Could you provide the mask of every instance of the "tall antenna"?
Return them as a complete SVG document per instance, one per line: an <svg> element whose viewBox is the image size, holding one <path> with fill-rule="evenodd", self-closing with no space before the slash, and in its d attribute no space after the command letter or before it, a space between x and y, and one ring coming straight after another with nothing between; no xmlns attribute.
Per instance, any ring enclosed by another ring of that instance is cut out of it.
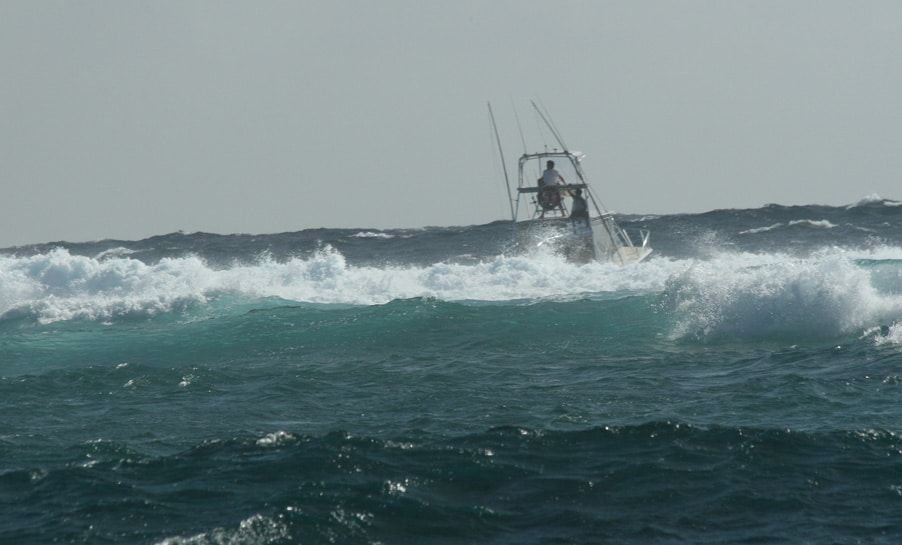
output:
<svg viewBox="0 0 902 545"><path fill-rule="evenodd" d="M511 188L505 160L499 134L490 101L488 103L488 108L500 157L501 159L507 189L512 220L516 222L516 216L513 201L511 195Z"/></svg>

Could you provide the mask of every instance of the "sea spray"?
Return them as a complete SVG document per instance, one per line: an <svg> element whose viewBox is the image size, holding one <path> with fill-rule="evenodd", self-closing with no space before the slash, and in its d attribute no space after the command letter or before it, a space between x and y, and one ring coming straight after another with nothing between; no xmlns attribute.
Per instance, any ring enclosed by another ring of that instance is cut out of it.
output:
<svg viewBox="0 0 902 545"><path fill-rule="evenodd" d="M718 259L695 263L685 273L671 277L664 295L665 306L675 314L674 337L690 336L700 339L733 338L763 338L785 335L789 338L824 338L859 333L863 328L889 321L902 314L902 297L877 291L868 271L860 268L847 255L823 253L815 257L800 259L778 254L724 254Z"/></svg>
<svg viewBox="0 0 902 545"><path fill-rule="evenodd" d="M646 268L630 267L622 268L609 264L575 265L554 256L545 256L540 259L517 256L500 256L474 264L439 263L425 266L350 266L341 253L328 246L307 258L295 258L279 261L265 255L250 263L238 263L225 267L213 267L197 256L166 258L151 265L130 257L111 257L95 258L73 255L64 249L56 249L47 254L20 258L3 256L4 281L0 288L0 316L17 311L33 314L41 323L72 319L107 320L119 316L149 316L228 295L249 299L275 297L288 301L328 304L369 305L414 297L432 297L449 301L497 301L569 298L583 294L599 294L657 290L673 268L682 266L663 260Z"/></svg>

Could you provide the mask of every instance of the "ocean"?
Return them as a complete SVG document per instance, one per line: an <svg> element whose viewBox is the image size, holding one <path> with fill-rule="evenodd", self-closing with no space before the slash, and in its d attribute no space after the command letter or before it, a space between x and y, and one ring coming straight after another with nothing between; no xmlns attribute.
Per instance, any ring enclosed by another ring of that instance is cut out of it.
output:
<svg viewBox="0 0 902 545"><path fill-rule="evenodd" d="M516 252L510 245L510 223L414 229L315 229L268 235L166 234L139 241L56 242L0 250L0 542L6 545L63 543L183 545L234 544L898 544L902 533L902 203L872 197L852 206L779 206L660 216L617 215L623 228L651 230L652 256L638 265L572 264L552 254Z"/></svg>

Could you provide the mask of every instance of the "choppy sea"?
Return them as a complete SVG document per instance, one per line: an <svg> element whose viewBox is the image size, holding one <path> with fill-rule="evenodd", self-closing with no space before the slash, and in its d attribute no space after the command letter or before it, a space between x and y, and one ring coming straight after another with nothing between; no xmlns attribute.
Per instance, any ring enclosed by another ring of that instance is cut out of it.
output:
<svg viewBox="0 0 902 545"><path fill-rule="evenodd" d="M54 543L187 545L230 544L635 544L902 543L902 203L872 198L847 207L779 206L666 216L618 216L625 229L649 229L654 253L646 262L628 266L571 264L553 254L512 252L509 223L407 230L319 229L268 235L167 234L137 241L58 242L0 250L0 544Z"/></svg>

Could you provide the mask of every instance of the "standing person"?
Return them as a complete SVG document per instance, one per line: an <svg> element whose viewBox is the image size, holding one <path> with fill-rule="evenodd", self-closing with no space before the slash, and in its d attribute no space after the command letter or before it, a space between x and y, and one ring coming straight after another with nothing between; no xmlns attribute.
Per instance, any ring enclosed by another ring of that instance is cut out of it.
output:
<svg viewBox="0 0 902 545"><path fill-rule="evenodd" d="M587 201L582 196L582 189L576 189L572 197L572 201L570 217L572 221L583 221L588 227L589 223L589 219Z"/></svg>

